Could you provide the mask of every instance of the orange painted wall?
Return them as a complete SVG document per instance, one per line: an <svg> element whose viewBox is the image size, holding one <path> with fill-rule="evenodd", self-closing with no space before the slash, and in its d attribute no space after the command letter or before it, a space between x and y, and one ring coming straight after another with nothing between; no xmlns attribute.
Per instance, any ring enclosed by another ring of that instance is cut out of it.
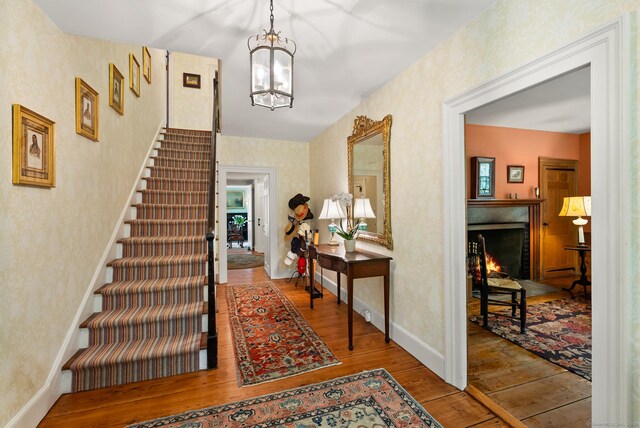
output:
<svg viewBox="0 0 640 428"><path fill-rule="evenodd" d="M590 145L591 147L590 133L587 133L579 135L579 160L578 183L578 195L583 196L589 196L591 193L591 187L590 166L591 162L590 155Z"/></svg>
<svg viewBox="0 0 640 428"><path fill-rule="evenodd" d="M475 156L492 157L496 158L495 184L496 188L495 199L507 199L509 193L519 193L519 199L534 198L534 187L538 187L538 157L580 160L579 139L580 135L572 134L478 125L467 125L465 127L467 186L467 197L469 197L470 181L470 159ZM524 183L507 183L507 165L521 165L525 167ZM581 164L578 168L589 176L590 172L588 168L583 168Z"/></svg>

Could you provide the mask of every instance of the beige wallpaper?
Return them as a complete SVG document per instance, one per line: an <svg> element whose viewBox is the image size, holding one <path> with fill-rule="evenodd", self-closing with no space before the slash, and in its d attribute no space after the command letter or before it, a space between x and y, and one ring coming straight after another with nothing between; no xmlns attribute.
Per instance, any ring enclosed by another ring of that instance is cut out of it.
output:
<svg viewBox="0 0 640 428"><path fill-rule="evenodd" d="M212 105L213 101L212 82L218 67L218 60L214 58L192 55L173 51L170 55L170 110L169 123L171 127L204 130L211 130L212 124ZM183 87L183 76L184 72L201 75L201 88Z"/></svg>
<svg viewBox="0 0 640 428"><path fill-rule="evenodd" d="M153 86L141 79L141 98L136 98L128 87L129 79L128 54L133 52L141 64L141 48L63 34L44 14L33 0L8 0L0 2L0 164L0 380L0 426L4 426L43 386L57 354L106 247L157 128L164 119L164 93L163 52L152 50ZM56 188L50 189L12 185L12 119L11 107L12 103L19 103L55 121L56 164L57 170ZM74 112L75 76L81 77L100 94L100 142L93 142L75 133ZM108 104L109 62L114 62L126 79L124 117L117 114Z"/></svg>
<svg viewBox="0 0 640 428"><path fill-rule="evenodd" d="M444 100L507 72L573 40L585 33L616 18L626 12L634 11L633 22L637 27L639 1L586 0L502 0L381 88L311 142L310 151L311 196L317 201L330 194L347 188L346 142L356 115L366 115L374 120L381 120L387 113L393 116L391 132L391 202L394 249L391 253L380 247L358 242L358 246L393 255L391 313L393 321L438 351L444 352L443 250L442 185L442 104ZM637 127L638 121L638 81L634 81L634 122L633 139L635 155L632 161L634 178L632 199L634 231L639 233L640 223L638 212L640 189ZM638 382L640 325L639 268L640 240L636 239L634 245L635 262L629 284L634 284L635 321L632 327L636 360L634 378ZM382 313L382 282L376 279L377 285L366 287L355 287L355 295ZM638 43L634 27L633 75L637 77ZM322 227L323 239L327 239L326 227ZM636 388L636 397L640 396L640 389Z"/></svg>
<svg viewBox="0 0 640 428"><path fill-rule="evenodd" d="M309 147L308 143L227 136L222 136L219 140L219 164L225 166L238 166L271 167L275 168L277 184L278 217L272 220L277 221L278 231L283 231L287 223L288 207L288 200L298 193L309 195L310 188L309 181ZM279 259L278 270L286 273L290 267L284 264L283 259L290 248L290 242L284 240L283 234L277 235ZM323 202L312 199L309 203L316 218L319 214ZM310 226L315 227L313 220Z"/></svg>

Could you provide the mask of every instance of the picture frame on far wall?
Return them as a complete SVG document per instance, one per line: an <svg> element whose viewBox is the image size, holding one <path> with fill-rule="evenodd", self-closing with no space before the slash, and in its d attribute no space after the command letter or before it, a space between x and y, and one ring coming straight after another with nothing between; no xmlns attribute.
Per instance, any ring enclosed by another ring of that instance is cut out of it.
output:
<svg viewBox="0 0 640 428"><path fill-rule="evenodd" d="M121 115L125 114L124 113L124 78L122 74L113 63L110 63L109 68L109 105L117 112Z"/></svg>
<svg viewBox="0 0 640 428"><path fill-rule="evenodd" d="M140 96L140 65L133 53L129 53L129 78L130 82L129 86L133 93L138 97Z"/></svg>
<svg viewBox="0 0 640 428"><path fill-rule="evenodd" d="M246 203L243 191L233 190L227 190L227 209L241 209L246 207Z"/></svg>
<svg viewBox="0 0 640 428"><path fill-rule="evenodd" d="M13 104L13 158L12 162L13 172L13 184L20 185L28 185L44 187L55 187L55 153L54 122L41 115L18 104Z"/></svg>
<svg viewBox="0 0 640 428"><path fill-rule="evenodd" d="M96 91L80 78L77 76L75 80L76 84L76 133L77 133L93 141L98 141L99 135L99 95Z"/></svg>
<svg viewBox="0 0 640 428"><path fill-rule="evenodd" d="M470 167L471 183L470 196L472 199L495 198L495 157L471 157L471 169Z"/></svg>
<svg viewBox="0 0 640 428"><path fill-rule="evenodd" d="M151 56L149 51L147 47L142 47L142 62L143 74L148 83L151 84Z"/></svg>
<svg viewBox="0 0 640 428"><path fill-rule="evenodd" d="M524 183L524 171L525 167L521 165L507 165L507 183Z"/></svg>
<svg viewBox="0 0 640 428"><path fill-rule="evenodd" d="M183 87L194 88L200 89L201 87L201 75L197 74L187 73L183 73Z"/></svg>

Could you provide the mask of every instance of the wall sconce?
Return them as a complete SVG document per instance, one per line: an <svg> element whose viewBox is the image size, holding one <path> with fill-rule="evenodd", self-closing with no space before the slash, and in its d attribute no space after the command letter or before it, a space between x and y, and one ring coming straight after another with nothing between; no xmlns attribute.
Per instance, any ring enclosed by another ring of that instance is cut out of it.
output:
<svg viewBox="0 0 640 428"><path fill-rule="evenodd" d="M331 223L328 225L328 229L331 234L331 239L328 244L334 246L340 245L339 243L335 238L335 234L337 230L337 226L335 223L335 219L341 219L346 218L346 216L340 205L339 201L330 199L324 199L323 207L318 219L330 219Z"/></svg>
<svg viewBox="0 0 640 428"><path fill-rule="evenodd" d="M579 217L572 222L579 227L578 246L586 246L585 242L583 226L587 224L589 220L581 218L584 216L591 216L591 197L589 196L579 197L564 197L562 209L558 215L562 216Z"/></svg>

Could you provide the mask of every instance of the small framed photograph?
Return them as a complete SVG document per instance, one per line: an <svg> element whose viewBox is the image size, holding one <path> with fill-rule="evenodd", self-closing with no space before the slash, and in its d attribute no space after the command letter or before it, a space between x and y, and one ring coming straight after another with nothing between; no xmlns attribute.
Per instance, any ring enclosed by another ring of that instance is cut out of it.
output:
<svg viewBox="0 0 640 428"><path fill-rule="evenodd" d="M471 157L471 169L470 174L471 181L470 196L472 199L491 198L495 197L495 157Z"/></svg>
<svg viewBox="0 0 640 428"><path fill-rule="evenodd" d="M245 208L245 204L244 193L243 191L236 191L228 190L227 193L227 208L234 209L238 209Z"/></svg>
<svg viewBox="0 0 640 428"><path fill-rule="evenodd" d="M201 88L201 75L197 74L187 73L183 73L183 87L194 88Z"/></svg>
<svg viewBox="0 0 640 428"><path fill-rule="evenodd" d="M524 171L525 167L520 165L507 165L507 183L524 183Z"/></svg>
<svg viewBox="0 0 640 428"><path fill-rule="evenodd" d="M143 74L148 83L151 84L151 56L147 47L143 47L142 50L142 55L143 65L142 63L143 70Z"/></svg>
<svg viewBox="0 0 640 428"><path fill-rule="evenodd" d="M54 122L18 104L13 104L13 184L29 185L45 187L55 187L55 154L54 131Z"/></svg>
<svg viewBox="0 0 640 428"><path fill-rule="evenodd" d="M129 58L129 76L130 84L129 86L133 93L138 97L140 96L140 64L132 53L130 53Z"/></svg>
<svg viewBox="0 0 640 428"><path fill-rule="evenodd" d="M113 63L110 63L109 68L109 105L122 116L124 113L124 78L122 74Z"/></svg>
<svg viewBox="0 0 640 428"><path fill-rule="evenodd" d="M76 132L81 135L93 141L98 141L99 109L99 97L98 93L79 77L76 77Z"/></svg>

